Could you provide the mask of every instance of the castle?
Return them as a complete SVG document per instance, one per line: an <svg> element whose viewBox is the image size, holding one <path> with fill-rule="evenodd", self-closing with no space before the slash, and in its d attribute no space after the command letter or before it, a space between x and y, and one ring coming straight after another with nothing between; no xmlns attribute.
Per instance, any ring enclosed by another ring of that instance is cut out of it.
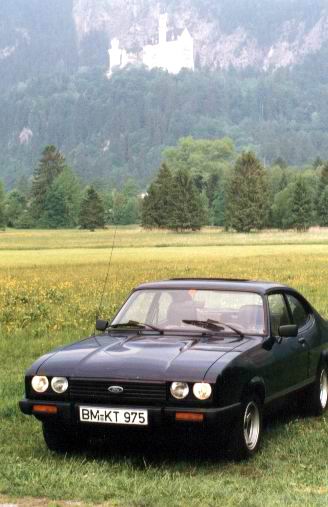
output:
<svg viewBox="0 0 328 507"><path fill-rule="evenodd" d="M109 70L106 76L111 77L113 70L123 68L130 64L137 64L141 62L149 69L157 68L161 68L173 74L177 74L184 68L194 70L194 42L192 37L187 28L182 30L168 33L167 26L168 17L166 13L159 16L159 36L157 44L149 44L144 46L140 54L130 53L119 47L119 40L115 38L111 42L111 49L109 49Z"/></svg>

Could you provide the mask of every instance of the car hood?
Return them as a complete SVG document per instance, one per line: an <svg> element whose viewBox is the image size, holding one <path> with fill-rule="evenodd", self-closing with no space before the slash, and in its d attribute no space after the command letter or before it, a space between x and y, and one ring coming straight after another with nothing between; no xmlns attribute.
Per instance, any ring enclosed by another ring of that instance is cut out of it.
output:
<svg viewBox="0 0 328 507"><path fill-rule="evenodd" d="M83 377L140 380L183 380L188 381L203 380L211 366L221 359L224 364L243 351L249 339L245 338L241 340L235 337L217 338L213 337L203 338L195 337L144 335L131 336L105 335L90 338L72 345L68 346L42 357L33 365L31 373L52 376Z"/></svg>

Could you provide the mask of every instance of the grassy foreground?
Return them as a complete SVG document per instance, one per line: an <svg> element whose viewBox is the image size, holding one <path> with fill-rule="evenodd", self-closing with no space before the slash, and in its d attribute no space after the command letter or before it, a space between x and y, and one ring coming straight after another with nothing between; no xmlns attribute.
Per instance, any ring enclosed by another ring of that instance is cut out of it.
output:
<svg viewBox="0 0 328 507"><path fill-rule="evenodd" d="M57 456L47 451L43 443L38 422L19 413L17 403L23 393L23 377L25 368L40 354L60 344L69 342L92 331L107 266L113 230L91 233L80 231L11 231L0 234L0 405L0 493L8 498L29 497L49 498L49 505L56 505L57 500L74 500L86 505L97 503L110 506L206 506L229 505L258 506L293 505L297 506L328 505L328 417L320 419L302 418L296 414L284 414L268 424L262 450L252 462L237 464L228 462L221 456L216 456L207 445L199 446L186 437L168 446L164 439L143 439L109 442L105 447L100 443L80 454L72 456ZM315 231L304 234L267 232L249 235L231 235L210 229L198 234L145 233L136 228L118 230L103 313L106 317L112 315L132 287L142 281L180 276L238 277L276 280L290 284L300 290L328 318L328 231ZM33 505L30 498L26 504Z"/></svg>

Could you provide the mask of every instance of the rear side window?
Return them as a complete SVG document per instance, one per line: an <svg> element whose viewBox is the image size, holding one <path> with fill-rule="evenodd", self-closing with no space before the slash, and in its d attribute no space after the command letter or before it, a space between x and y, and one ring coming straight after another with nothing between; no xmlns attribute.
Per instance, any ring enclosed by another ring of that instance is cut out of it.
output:
<svg viewBox="0 0 328 507"><path fill-rule="evenodd" d="M291 324L288 312L283 295L279 293L280 294L273 294L268 296L268 301L270 318L271 332L274 337L280 335L278 331L280 326Z"/></svg>
<svg viewBox="0 0 328 507"><path fill-rule="evenodd" d="M295 324L300 328L304 326L308 321L310 318L310 314L301 302L295 297L291 295L287 294L288 303L289 303L293 320L294 324Z"/></svg>

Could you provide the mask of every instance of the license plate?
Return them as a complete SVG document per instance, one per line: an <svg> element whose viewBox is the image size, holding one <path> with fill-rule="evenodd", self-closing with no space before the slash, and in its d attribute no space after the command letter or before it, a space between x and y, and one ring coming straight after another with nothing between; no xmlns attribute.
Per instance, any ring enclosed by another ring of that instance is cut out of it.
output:
<svg viewBox="0 0 328 507"><path fill-rule="evenodd" d="M96 407L80 406L79 409L80 421L83 422L94 423L111 424L134 425L148 425L148 410L130 409L112 408Z"/></svg>

